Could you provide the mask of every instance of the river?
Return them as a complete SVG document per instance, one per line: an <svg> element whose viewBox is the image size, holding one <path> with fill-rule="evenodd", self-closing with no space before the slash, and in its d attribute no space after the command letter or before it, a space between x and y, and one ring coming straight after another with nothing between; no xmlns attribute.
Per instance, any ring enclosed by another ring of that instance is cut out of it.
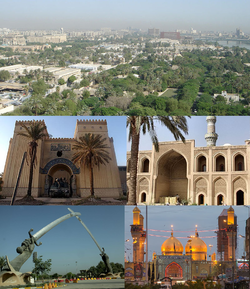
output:
<svg viewBox="0 0 250 289"><path fill-rule="evenodd" d="M217 41L221 46L225 46L229 47L238 46L241 48L246 48L250 50L250 44L247 44L243 42L244 43L240 43L237 41L228 41L228 44L227 41Z"/></svg>

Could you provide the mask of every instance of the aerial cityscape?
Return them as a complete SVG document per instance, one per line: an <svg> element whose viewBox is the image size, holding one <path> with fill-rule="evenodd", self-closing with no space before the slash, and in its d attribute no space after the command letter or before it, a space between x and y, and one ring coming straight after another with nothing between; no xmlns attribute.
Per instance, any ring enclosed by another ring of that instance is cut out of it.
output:
<svg viewBox="0 0 250 289"><path fill-rule="evenodd" d="M40 2L29 6L29 12L23 10L29 1L24 0L13 8L16 12L15 17L8 18L9 12L5 3L1 9L6 12L0 22L0 114L13 115L209 115L250 115L249 107L250 99L249 89L250 77L250 34L247 15L234 5L225 5L221 2L210 1L201 4L194 0L187 2L180 0L180 6L175 3L168 4L158 0L153 4L139 1L135 4L129 1L121 7L112 0L87 3L77 0L73 6L66 1L60 2L60 12L56 17L50 18L53 8L57 6L55 1L49 3L50 9L46 10L46 23L42 21L44 9ZM80 13L72 7L85 8L84 16L80 24ZM247 11L249 4L245 1L241 1ZM163 12L164 8L169 12L166 18Z"/></svg>
<svg viewBox="0 0 250 289"><path fill-rule="evenodd" d="M250 0L154 0L55 0L49 1L11 0L1 2L0 33L0 229L0 289L49 289L65 286L69 289L115 288L120 289L250 289L250 23L249 18Z"/></svg>

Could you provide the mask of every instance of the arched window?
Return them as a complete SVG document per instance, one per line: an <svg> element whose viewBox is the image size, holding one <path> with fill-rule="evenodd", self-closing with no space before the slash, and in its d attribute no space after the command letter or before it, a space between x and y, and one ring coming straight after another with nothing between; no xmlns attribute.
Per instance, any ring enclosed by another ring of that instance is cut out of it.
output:
<svg viewBox="0 0 250 289"><path fill-rule="evenodd" d="M240 191L237 191L236 196L236 205L244 205L244 192L242 190L238 190Z"/></svg>
<svg viewBox="0 0 250 289"><path fill-rule="evenodd" d="M217 157L216 160L216 171L225 171L225 158L221 155Z"/></svg>
<svg viewBox="0 0 250 289"><path fill-rule="evenodd" d="M204 195L202 194L200 194L198 198L198 205L204 205Z"/></svg>
<svg viewBox="0 0 250 289"><path fill-rule="evenodd" d="M146 159L142 162L142 172L149 172L149 161L150 160Z"/></svg>
<svg viewBox="0 0 250 289"><path fill-rule="evenodd" d="M246 170L244 168L244 157L240 154L238 154L235 158L235 171L242 171Z"/></svg>
<svg viewBox="0 0 250 289"><path fill-rule="evenodd" d="M217 205L223 205L224 204L224 200L223 195L222 196L221 194L217 196Z"/></svg>
<svg viewBox="0 0 250 289"><path fill-rule="evenodd" d="M198 159L197 170L199 172L206 172L206 158L204 156L200 156Z"/></svg>
<svg viewBox="0 0 250 289"><path fill-rule="evenodd" d="M146 202L146 193L143 192L141 195L141 200L142 204L144 202Z"/></svg>

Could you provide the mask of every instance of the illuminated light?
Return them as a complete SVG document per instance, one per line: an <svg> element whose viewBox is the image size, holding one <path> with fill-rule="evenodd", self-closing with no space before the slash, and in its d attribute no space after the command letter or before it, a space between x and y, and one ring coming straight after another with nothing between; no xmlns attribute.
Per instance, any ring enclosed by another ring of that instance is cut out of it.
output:
<svg viewBox="0 0 250 289"><path fill-rule="evenodd" d="M162 230L148 229L149 231L164 232L171 232L171 230ZM210 230L199 230L199 232L211 232L218 231L218 229L214 229ZM185 232L186 233L193 232L193 230L191 231L181 231L175 230L175 232L181 232L179 233Z"/></svg>

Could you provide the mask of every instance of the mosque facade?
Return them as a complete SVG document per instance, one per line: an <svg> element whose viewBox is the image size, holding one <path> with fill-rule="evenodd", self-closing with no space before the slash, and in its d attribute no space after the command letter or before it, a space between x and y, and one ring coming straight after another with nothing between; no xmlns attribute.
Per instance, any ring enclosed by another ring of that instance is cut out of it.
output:
<svg viewBox="0 0 250 289"><path fill-rule="evenodd" d="M250 141L246 140L244 145L234 145L226 144L222 146L216 146L216 141L218 136L215 130L216 117L212 116L206 118L207 124L207 131L205 138L207 143L207 147L195 147L195 140L188 140L184 143L180 141L159 142L159 152L155 152L154 146L152 150L139 152L137 180L137 204L175 204L179 202L183 204L212 205L242 205L250 203L250 173L249 169L250 165ZM127 155L127 180L129 184L130 151Z"/></svg>
<svg viewBox="0 0 250 289"><path fill-rule="evenodd" d="M57 179L68 185L70 191L70 195L74 197L86 197L90 195L90 186L89 169L82 165L76 164L72 162L72 158L76 150L72 150L76 140L88 133L99 134L106 139L105 143L111 160L106 165L94 166L93 170L95 195L98 197L119 197L122 193L121 182L114 149L113 139L108 136L107 120L77 120L73 138L58 138L46 137L38 141L37 152L37 159L33 174L32 193L32 197L48 196L52 187ZM24 152L26 153L29 139L17 134L23 130L22 124L29 126L31 121L16 121L13 138L10 141L3 177L2 195L7 196L12 196L17 180L19 173ZM30 166L24 161L17 191L17 196L23 196L27 194ZM38 121L44 126L46 125L44 121Z"/></svg>
<svg viewBox="0 0 250 289"><path fill-rule="evenodd" d="M231 206L228 210L226 209L219 215L219 229L217 233L218 250L222 241L225 243L223 249L225 253L225 257L216 260L216 255L215 253L208 255L208 245L199 237L199 233L197 227L195 229L195 236L188 236L185 247L182 244L174 235L173 225L171 228L171 236L162 243L161 250L161 254L153 253L152 260L148 262L148 280L154 283L170 280L172 285L178 281L182 281L206 278L213 273L213 268L219 261L221 272L218 273L226 272L226 268L231 268L235 263L235 251L238 245L234 241L238 232L233 229L237 228L237 219ZM131 225L131 234L133 241L133 262L129 262L125 259L125 279L127 282L140 281L138 280L146 281L146 264L144 256L145 254L145 244L146 232L143 228L143 218L137 206L133 211L133 225ZM222 232L226 234L227 242L223 238ZM137 234L133 233L137 227ZM218 251L219 257L221 257L220 251ZM224 225L220 225L221 221Z"/></svg>

